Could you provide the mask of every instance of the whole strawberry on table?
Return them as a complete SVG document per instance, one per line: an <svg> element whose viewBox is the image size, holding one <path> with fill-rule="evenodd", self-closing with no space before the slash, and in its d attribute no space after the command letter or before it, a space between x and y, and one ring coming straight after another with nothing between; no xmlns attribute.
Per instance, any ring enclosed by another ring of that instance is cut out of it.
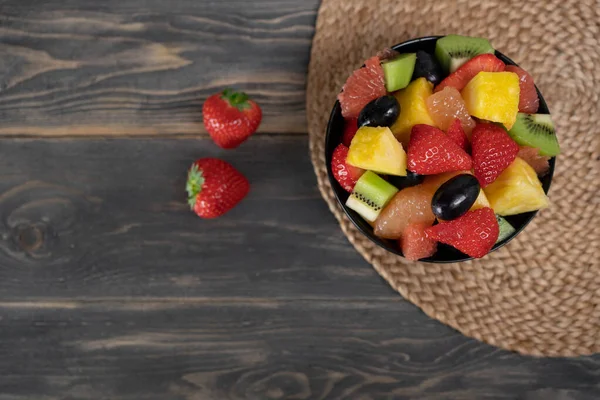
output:
<svg viewBox="0 0 600 400"><path fill-rule="evenodd" d="M232 149L237 147L255 133L262 119L262 111L258 104L249 98L247 94L243 92L238 92L232 89L227 89L222 92L213 95L208 98L203 105L203 122L206 129L215 143L219 146L226 149Z"/></svg>
<svg viewBox="0 0 600 400"><path fill-rule="evenodd" d="M199 217L206 218L215 218L224 214L230 210L235 206L248 194L250 186L248 180L230 164L225 161L214 158L204 158L196 161L189 170L186 186L186 190L188 195L188 203L190 207Z"/></svg>
<svg viewBox="0 0 600 400"><path fill-rule="evenodd" d="M240 172L227 162L216 158L203 158L195 161L189 169L186 184L186 189L189 207L201 218L216 218L226 213L243 200L248 193L250 188L249 182ZM246 140L257 130L262 118L262 112L260 108L247 94L229 89L211 96L203 104L203 122L213 141L219 146L226 149L231 149L236 147Z"/></svg>
<svg viewBox="0 0 600 400"><path fill-rule="evenodd" d="M504 217L546 208L550 204L538 178L549 172L549 158L559 154L559 146L550 115L538 114L539 100L532 77L520 67L508 65L494 55L494 50L487 39L450 35L437 40L434 54L423 52L399 54L389 49L369 59L349 77L338 97L345 123L342 141L334 151L331 167L335 178L346 191L350 192L346 205L373 226L374 234L382 238L396 240L405 257L414 260L435 255L438 242L445 243L472 257L483 257L499 242L512 235L514 229Z"/></svg>

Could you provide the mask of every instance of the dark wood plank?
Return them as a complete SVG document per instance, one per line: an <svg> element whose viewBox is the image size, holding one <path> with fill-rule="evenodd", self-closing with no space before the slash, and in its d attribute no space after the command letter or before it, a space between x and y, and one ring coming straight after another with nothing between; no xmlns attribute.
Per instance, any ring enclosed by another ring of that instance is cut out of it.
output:
<svg viewBox="0 0 600 400"><path fill-rule="evenodd" d="M314 173L308 158L307 137L293 136L256 136L233 152L220 150L209 140L143 140L125 139L103 140L50 140L16 139L2 142L0 163L0 291L4 297L13 299L82 297L89 298L132 296L147 297L312 298L396 298L395 294L354 250L342 233L318 192ZM218 220L201 220L188 210L185 201L184 183L187 168L197 157L218 156L230 161L250 179L252 186L251 193L238 207Z"/></svg>
<svg viewBox="0 0 600 400"><path fill-rule="evenodd" d="M600 357L573 359L540 359L518 356L466 338L415 311L413 306L401 301L380 301L358 302L282 300L238 303L216 301L191 304L168 301L69 302L40 305L21 303L2 303L0 310L2 334L0 344L0 399L15 400L45 399L177 400L354 399L451 399L594 400L600 398Z"/></svg>
<svg viewBox="0 0 600 400"><path fill-rule="evenodd" d="M193 135L205 132L201 120L201 105L207 96L227 86L244 89L257 100L265 111L260 133L305 133L304 90L311 41L318 0L262 0L249 3L245 1L141 1L52 0L41 2L6 0L0 5L0 135L62 136L67 135Z"/></svg>

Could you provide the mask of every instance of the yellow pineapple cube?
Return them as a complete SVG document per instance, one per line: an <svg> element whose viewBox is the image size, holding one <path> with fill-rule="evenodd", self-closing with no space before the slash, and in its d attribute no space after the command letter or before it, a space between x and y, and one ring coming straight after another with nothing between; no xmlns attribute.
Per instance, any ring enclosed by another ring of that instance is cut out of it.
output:
<svg viewBox="0 0 600 400"><path fill-rule="evenodd" d="M519 78L517 74L510 72L479 72L474 78L470 80L461 93L466 105L467 109L472 116L485 120L502 123L507 129L511 129L516 120L518 111L520 90L519 85Z"/></svg>
<svg viewBox="0 0 600 400"><path fill-rule="evenodd" d="M391 128L392 132L401 143L406 147L409 143L410 135L413 126L419 124L436 125L430 116L427 108L426 99L432 94L433 88L433 84L422 77L410 83L406 88L399 91L394 94L400 105L400 114L398 118Z"/></svg>
<svg viewBox="0 0 600 400"><path fill-rule="evenodd" d="M470 210L471 211L483 208L491 208L491 206L487 197L482 189L480 189L479 195L476 200L474 204L472 206Z"/></svg>
<svg viewBox="0 0 600 400"><path fill-rule="evenodd" d="M346 161L350 165L379 173L400 176L406 176L406 153L401 144L394 136L389 127L365 127L358 129L351 143Z"/></svg>
<svg viewBox="0 0 600 400"><path fill-rule="evenodd" d="M542 187L542 185L534 169L525 161L518 156L502 173L495 181L487 186L483 189L495 213L504 216L514 215L541 209L549 206L549 201Z"/></svg>

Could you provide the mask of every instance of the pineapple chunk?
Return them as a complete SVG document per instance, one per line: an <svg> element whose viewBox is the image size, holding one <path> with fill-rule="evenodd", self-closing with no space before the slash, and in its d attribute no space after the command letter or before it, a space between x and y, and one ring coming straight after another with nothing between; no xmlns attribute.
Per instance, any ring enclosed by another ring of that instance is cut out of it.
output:
<svg viewBox="0 0 600 400"><path fill-rule="evenodd" d="M388 127L361 127L357 132L352 140L347 157L347 163L353 166L383 174L402 176L406 176L406 154L400 142L398 142Z"/></svg>
<svg viewBox="0 0 600 400"><path fill-rule="evenodd" d="M467 109L472 116L485 120L502 123L507 129L511 129L516 120L518 111L520 90L519 85L519 78L517 74L510 72L479 72L466 86L461 93L466 105Z"/></svg>
<svg viewBox="0 0 600 400"><path fill-rule="evenodd" d="M394 135L406 148L409 142L411 131L413 126L419 124L436 125L430 116L427 109L426 100L432 93L433 89L433 84L428 81L423 76L413 81L404 89L399 91L394 94L400 105L400 114L398 118L391 128Z"/></svg>
<svg viewBox="0 0 600 400"><path fill-rule="evenodd" d="M424 185L431 188L432 194L444 183L456 176L460 174L473 174L472 171L464 170L466 171L456 171L448 172L436 175L430 175L425 178ZM482 208L492 208L483 190L481 188L480 192L475 202L472 206L469 211L473 211Z"/></svg>
<svg viewBox="0 0 600 400"><path fill-rule="evenodd" d="M483 208L491 208L491 206L483 189L480 189L479 195L476 200L474 204L472 206L470 210L471 211Z"/></svg>
<svg viewBox="0 0 600 400"><path fill-rule="evenodd" d="M525 161L518 156L502 173L495 181L484 188L484 191L495 213L504 216L514 215L541 209L549 206L549 201L545 193L534 169Z"/></svg>

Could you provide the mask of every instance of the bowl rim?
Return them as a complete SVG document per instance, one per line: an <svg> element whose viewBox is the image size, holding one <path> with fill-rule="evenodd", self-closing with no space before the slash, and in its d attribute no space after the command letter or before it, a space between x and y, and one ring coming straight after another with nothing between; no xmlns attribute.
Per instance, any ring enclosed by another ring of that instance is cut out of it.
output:
<svg viewBox="0 0 600 400"><path fill-rule="evenodd" d="M337 113L341 113L341 106L337 97L330 114L326 129L325 146L325 158L328 177L332 190L339 205L346 216L362 234L375 244L388 252L404 258L402 251L398 248L393 246L385 247L379 241L391 241L383 238L376 238L374 234L366 231L363 226L358 223L355 218L340 197L340 191L344 191L334 177L331 165L331 155L329 150L331 147L331 134ZM499 249L506 245L521 233L531 222L537 215L539 210L530 212L530 216L517 228L513 234L504 240L496 244L486 255ZM446 35L433 35L414 38L391 46L393 50L422 42L427 42L444 37ZM443 259L436 259L434 254L433 256L415 261L422 262L440 264L444 264L468 261L476 259L456 250L465 257L458 259L451 260ZM547 196L550 190L555 168L556 156L550 158L549 163L550 168L546 176L548 180L547 188L544 192ZM516 62L497 50L495 50L495 55L502 60L505 64L519 66ZM552 115L537 85L535 86L540 102L540 108L544 108L548 111L548 115Z"/></svg>

